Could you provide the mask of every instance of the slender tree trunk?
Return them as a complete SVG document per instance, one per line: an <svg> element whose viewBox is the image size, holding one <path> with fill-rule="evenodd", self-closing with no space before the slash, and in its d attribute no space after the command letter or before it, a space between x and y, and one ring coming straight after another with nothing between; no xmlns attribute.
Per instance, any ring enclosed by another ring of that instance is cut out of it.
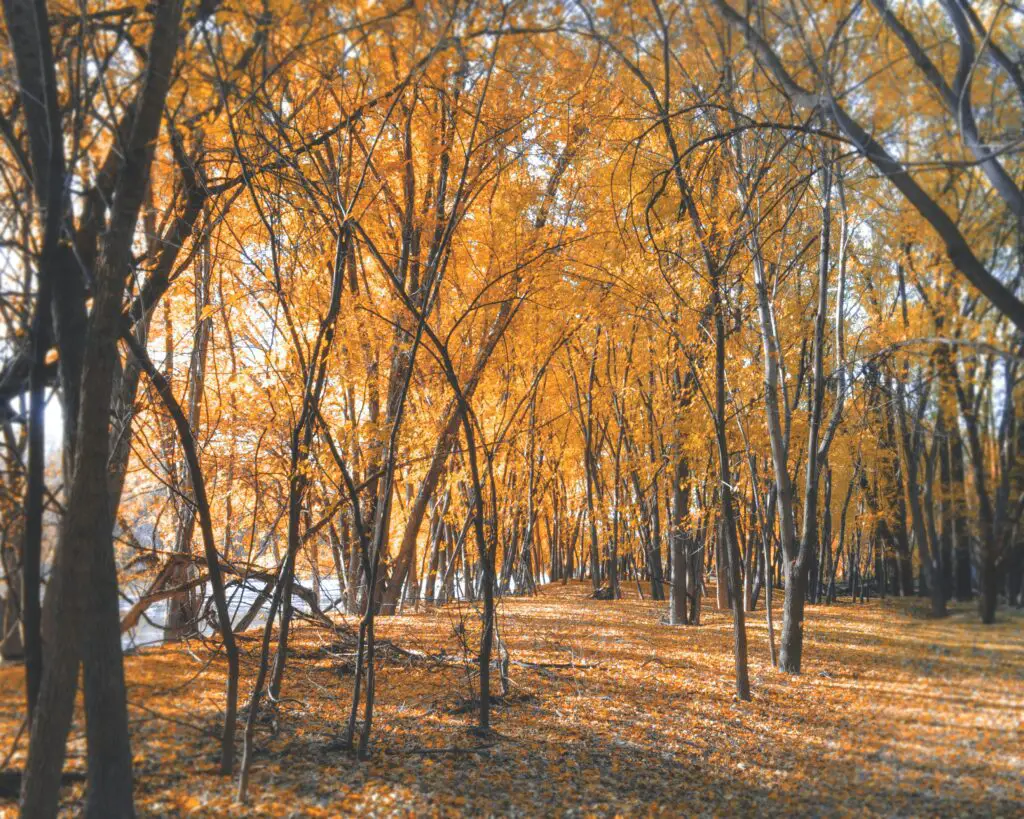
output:
<svg viewBox="0 0 1024 819"><path fill-rule="evenodd" d="M612 600L620 599L618 555L621 482L621 455L623 432L620 427L619 437L614 458L613 479L613 510L612 535L609 547L609 586Z"/></svg>
<svg viewBox="0 0 1024 819"><path fill-rule="evenodd" d="M203 251L196 263L197 270L194 312L196 323L188 377L188 421L193 435L199 424L205 385L206 363L210 334L211 318L203 315L208 303L212 263L209 257L208 237L203 241ZM165 638L169 640L177 640L196 632L198 612L194 606L191 593L184 592L171 598L168 602ZM195 523L195 509L193 503L184 503L179 508L179 522L174 549L176 553L191 555ZM182 561L180 572L170 580L173 586L187 583L192 566L191 561ZM191 473L186 469L182 484L183 495L194 496Z"/></svg>
<svg viewBox="0 0 1024 819"><path fill-rule="evenodd" d="M228 672L224 724L221 742L221 773L230 775L233 769L239 671L239 654L233 631L218 554L214 538L210 508L191 423L185 416L173 395L169 385L149 359L145 349L139 345L131 334L125 334L125 338L135 358L140 362L157 389L178 430L193 490L204 546L207 570L216 608L218 622L228 664Z"/></svg>
<svg viewBox="0 0 1024 819"><path fill-rule="evenodd" d="M43 673L42 614L40 605L42 537L45 485L45 415L44 390L46 345L44 341L45 334L45 313L49 308L50 296L48 279L41 276L32 331L33 359L30 380L28 439L24 535L21 557L20 577L21 583L19 596L21 627L21 647L24 653L27 712L26 718L31 725ZM5 657L10 655L10 645L4 639ZM14 583L8 583L8 593L13 598Z"/></svg>
<svg viewBox="0 0 1024 819"><path fill-rule="evenodd" d="M687 463L684 457L676 461L673 479L670 540L672 557L672 576L670 608L670 623L675 626L687 623L687 583L686 578L688 563L685 553L685 537L683 529L684 516L688 514L689 498L689 476Z"/></svg>
<svg viewBox="0 0 1024 819"><path fill-rule="evenodd" d="M737 697L745 702L751 699L747 665L747 643L740 577L740 561L731 484L732 480L726 431L725 369L726 347L724 308L719 282L714 281L715 289L716 387L715 420L719 465L719 474L723 541L726 560L725 573L719 565L719 586L728 581L731 590L733 607L735 672Z"/></svg>
<svg viewBox="0 0 1024 819"><path fill-rule="evenodd" d="M934 561L918 492L918 461L920 457L923 437L920 427L926 401L926 395L921 396L919 407L914 419L917 426L913 434L908 430L903 383L897 382L897 395L906 477L906 486L908 502L910 507L913 531L919 549L922 568L929 590L933 616L939 618L946 616L945 600L937 565Z"/></svg>

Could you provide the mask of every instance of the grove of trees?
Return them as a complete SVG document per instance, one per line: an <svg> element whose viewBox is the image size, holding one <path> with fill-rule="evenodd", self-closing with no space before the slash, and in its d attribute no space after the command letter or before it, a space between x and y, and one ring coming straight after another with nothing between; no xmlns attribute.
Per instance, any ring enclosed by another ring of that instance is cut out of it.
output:
<svg viewBox="0 0 1024 819"><path fill-rule="evenodd" d="M772 664L795 675L815 661L803 648L814 605L887 596L922 596L937 619L952 601L975 600L980 621L994 623L1002 606L1024 606L1024 479L1019 367L1024 358L1024 49L1022 9L1006 0L390 0L130 1L3 0L4 47L0 48L0 544L4 597L2 656L23 659L28 760L20 784L24 816L54 816L78 684L86 710L89 817L134 816L122 640L147 624L169 642L199 636L228 662L219 765L245 803L260 713L288 692L295 621L354 617L358 649L342 743L360 758L372 753L377 622L458 599L479 615L466 622L478 672L475 729L491 730L490 702L508 667L497 602L544 585L585 579L610 607L630 584L663 606L681 641L700 624L706 589L732 614L736 697L750 699L746 620L766 616ZM239 676L240 654L255 658L255 680Z"/></svg>

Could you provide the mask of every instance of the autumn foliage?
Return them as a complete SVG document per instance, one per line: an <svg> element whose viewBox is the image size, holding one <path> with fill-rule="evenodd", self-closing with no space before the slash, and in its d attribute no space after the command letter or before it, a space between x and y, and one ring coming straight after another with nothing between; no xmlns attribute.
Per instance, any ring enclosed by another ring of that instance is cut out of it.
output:
<svg viewBox="0 0 1024 819"><path fill-rule="evenodd" d="M1011 731L1024 560L1020 363L1024 354L1021 14L1011 5L983 0L686 1L383 0L85 2L4 0L0 79L0 546L8 788L31 817L78 805L91 816L228 811L545 813L547 807L603 813L821 811L891 813L1011 812L1020 787L983 732ZM88 778L62 794L62 768Z"/></svg>

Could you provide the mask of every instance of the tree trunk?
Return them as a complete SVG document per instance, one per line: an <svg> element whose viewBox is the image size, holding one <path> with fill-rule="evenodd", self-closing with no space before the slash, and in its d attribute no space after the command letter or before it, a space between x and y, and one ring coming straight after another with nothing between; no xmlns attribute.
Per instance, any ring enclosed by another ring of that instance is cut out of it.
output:
<svg viewBox="0 0 1024 819"><path fill-rule="evenodd" d="M747 663L747 643L740 577L740 561L731 484L732 479L726 430L725 365L726 354L725 309L717 277L713 284L715 291L716 385L715 422L718 453L721 508L721 524L726 562L726 572L722 571L723 565L719 564L719 588L725 582L729 582L733 607L735 676L736 696L743 701L751 700Z"/></svg>
<svg viewBox="0 0 1024 819"><path fill-rule="evenodd" d="M193 424L187 419L175 399L169 385L149 359L144 348L136 342L131 334L124 335L135 357L139 361L158 390L177 427L186 461L202 533L207 568L228 664L224 726L221 741L221 773L230 775L233 769L239 671L239 654L233 631L231 618L227 605L224 583L220 567L220 557L216 548L208 499L193 432Z"/></svg>
<svg viewBox="0 0 1024 819"><path fill-rule="evenodd" d="M196 323L188 377L188 419L191 435L198 428L205 384L206 363L212 319L204 314L209 300L210 279L212 264L209 258L208 239L205 239L201 256L196 265L198 269L194 299L194 312ZM171 598L168 602L165 640L179 640L197 631L198 612L188 591ZM193 503L185 503L180 506L180 517L174 549L176 553L191 555L195 523L195 509ZM180 574L170 579L172 586L187 583L192 565L190 561L182 561ZM195 490L190 472L186 470L182 483L182 493L193 499Z"/></svg>
<svg viewBox="0 0 1024 819"><path fill-rule="evenodd" d="M673 479L670 542L672 557L672 582L670 592L670 623L675 626L687 623L686 578L688 562L685 553L685 536L683 530L684 516L688 513L689 499L689 476L686 458L680 458L676 463Z"/></svg>
<svg viewBox="0 0 1024 819"><path fill-rule="evenodd" d="M951 475L947 490L952 528L954 563L955 594L958 601L968 601L973 599L972 567L970 535L964 509L966 504L965 491L965 472L962 441L957 424L950 424L951 439L949 445Z"/></svg>
<svg viewBox="0 0 1024 819"><path fill-rule="evenodd" d="M31 737L22 795L22 812L25 816L48 817L56 814L66 739L70 725L80 658L85 660L84 678L88 747L87 817L114 819L133 816L132 776L119 622L117 580L112 537L114 517L108 488L109 424L114 372L118 363L117 342L126 282L132 268L132 245L178 46L182 5L180 0L167 0L156 8L144 82L134 111L134 127L124 151L112 202L110 220L94 282L93 307L82 349L84 364L77 417L74 470L67 491L67 504L48 599L53 611L54 634L44 649L44 669Z"/></svg>

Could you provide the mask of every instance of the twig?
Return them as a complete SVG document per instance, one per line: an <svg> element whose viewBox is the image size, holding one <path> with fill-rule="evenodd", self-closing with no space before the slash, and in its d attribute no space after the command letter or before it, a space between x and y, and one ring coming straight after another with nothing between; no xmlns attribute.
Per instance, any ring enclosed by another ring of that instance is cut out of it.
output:
<svg viewBox="0 0 1024 819"><path fill-rule="evenodd" d="M0 769L6 769L12 758L17 748L18 744L27 724L27 718L23 718L19 728L8 753L0 765Z"/></svg>
<svg viewBox="0 0 1024 819"><path fill-rule="evenodd" d="M525 661L513 660L512 664L520 666L535 668L575 669L591 669L601 667L601 663L585 663L563 662L540 663Z"/></svg>
<svg viewBox="0 0 1024 819"><path fill-rule="evenodd" d="M388 751L389 755L420 755L424 756L433 755L455 755L481 753L494 747L495 743L490 744L467 747L427 748L420 748L406 749L395 751Z"/></svg>

